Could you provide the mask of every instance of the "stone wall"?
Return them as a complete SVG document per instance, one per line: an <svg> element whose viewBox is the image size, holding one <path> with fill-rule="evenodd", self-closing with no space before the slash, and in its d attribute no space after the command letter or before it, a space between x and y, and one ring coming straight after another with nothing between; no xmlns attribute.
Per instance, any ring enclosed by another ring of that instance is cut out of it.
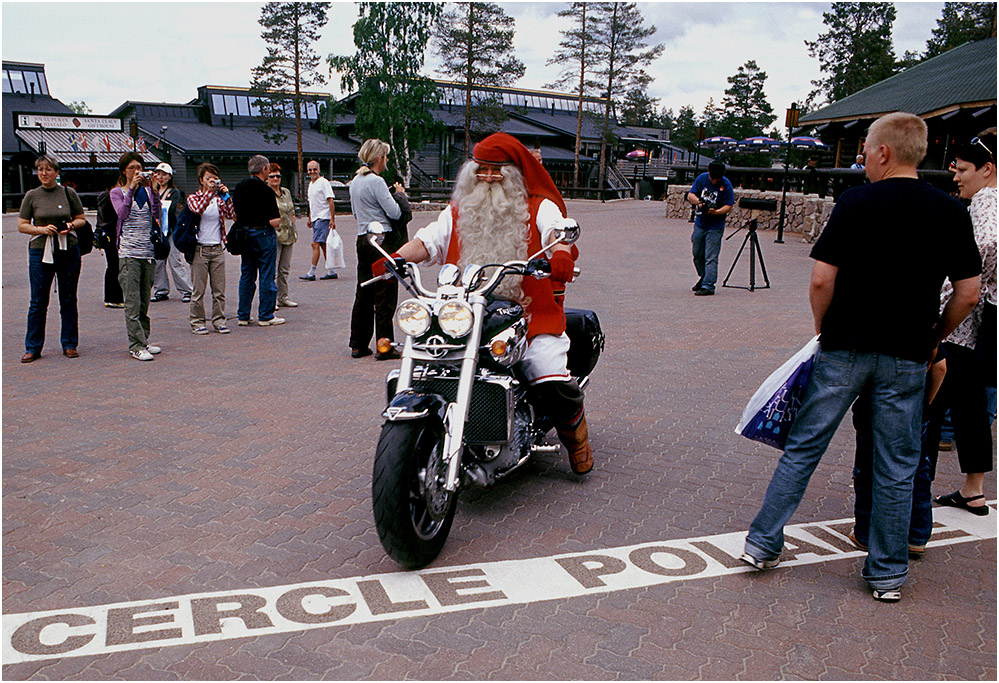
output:
<svg viewBox="0 0 999 683"><path fill-rule="evenodd" d="M789 191L786 195L787 203L784 232L800 234L805 241L811 242L820 234L828 219L834 204L832 197L821 198L817 195ZM758 229L777 230L779 222L781 193L776 191L745 190L739 188L735 189L736 205L728 217L727 226L738 227L751 218L751 213L757 213ZM686 200L689 186L674 185L669 187L666 199L666 218L677 219L690 219L691 206ZM774 212L751 212L738 206L738 200L743 197L776 200L777 208Z"/></svg>

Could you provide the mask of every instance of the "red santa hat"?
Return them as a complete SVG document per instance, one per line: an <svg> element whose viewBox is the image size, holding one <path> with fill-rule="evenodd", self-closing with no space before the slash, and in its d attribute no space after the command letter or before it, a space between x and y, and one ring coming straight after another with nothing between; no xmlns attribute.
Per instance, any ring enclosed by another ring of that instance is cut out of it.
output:
<svg viewBox="0 0 999 683"><path fill-rule="evenodd" d="M474 146L472 158L476 162L495 165L503 165L512 164L517 166L523 175L528 196L536 196L551 200L558 206L563 216L567 215L565 204L552 179L541 163L522 143L509 134L498 132L487 137Z"/></svg>

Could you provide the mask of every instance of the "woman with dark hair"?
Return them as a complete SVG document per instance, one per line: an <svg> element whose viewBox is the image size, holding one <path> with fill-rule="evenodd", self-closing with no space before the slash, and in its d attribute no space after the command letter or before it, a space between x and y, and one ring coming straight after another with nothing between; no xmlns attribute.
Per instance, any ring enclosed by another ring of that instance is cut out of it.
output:
<svg viewBox="0 0 999 683"><path fill-rule="evenodd" d="M152 301L163 301L169 299L170 281L168 270L176 288L182 294L182 303L189 303L191 299L190 268L183 255L170 241L170 252L166 259L156 260ZM160 226L165 230L169 228L167 235L173 233L181 206L184 200L182 192L174 186L172 167L166 163L159 163L152 174L152 189L158 193L168 217L168 226Z"/></svg>
<svg viewBox="0 0 999 683"><path fill-rule="evenodd" d="M204 298L209 282L212 294L212 321L214 329L222 335L231 332L226 323L225 307L225 218L234 219L233 203L226 186L221 182L219 169L214 164L202 163L197 170L201 190L187 197L187 208L201 216L198 232L198 243L191 266L193 285L193 293L190 309L190 322L193 334L206 335L210 332L206 323Z"/></svg>
<svg viewBox="0 0 999 683"><path fill-rule="evenodd" d="M64 187L56 183L60 167L56 159L48 155L42 155L34 163L41 186L26 193L20 208L18 223L19 232L33 236L28 245L30 294L24 352L21 363L30 363L40 358L43 346L47 310L53 277L57 280L61 320L61 343L64 355L70 358L78 357L78 326L77 287L80 273L81 259L75 230L85 224L84 209L74 189Z"/></svg>
<svg viewBox="0 0 999 683"><path fill-rule="evenodd" d="M993 447L988 406L988 386L994 387L996 378L997 209L996 128L990 128L959 148L951 168L961 197L971 200L970 211L975 237L982 259L981 283L978 303L971 313L943 342L947 355L948 370L940 391L943 407L949 406L961 471L967 476L964 484L958 491L933 498L937 504L961 508L981 516L989 514L984 493L985 473L993 470ZM948 280L942 291L942 303L947 303L954 291Z"/></svg>
<svg viewBox="0 0 999 683"><path fill-rule="evenodd" d="M124 295L126 328L130 355L137 360L150 361L161 351L160 347L148 343L150 328L148 309L155 268L154 249L151 236L152 230L159 229L161 210L160 195L150 189L150 174L143 174L143 158L136 152L126 152L119 160L120 173L117 185L110 191L110 199L118 217L117 244L119 259L119 281Z"/></svg>
<svg viewBox="0 0 999 683"><path fill-rule="evenodd" d="M275 192L277 204L280 212L281 222L276 230L277 244L276 271L277 299L277 307L298 307L297 303L288 299L288 276L290 272L293 245L297 239L293 198L289 190L281 186L281 167L275 163L270 163L267 184Z"/></svg>

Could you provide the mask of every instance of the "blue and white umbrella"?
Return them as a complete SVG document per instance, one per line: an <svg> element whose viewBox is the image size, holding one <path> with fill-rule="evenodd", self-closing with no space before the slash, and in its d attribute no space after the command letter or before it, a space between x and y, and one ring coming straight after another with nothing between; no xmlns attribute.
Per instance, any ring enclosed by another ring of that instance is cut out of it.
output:
<svg viewBox="0 0 999 683"><path fill-rule="evenodd" d="M829 146L817 138L804 136L791 138L790 145L795 148L802 149L829 149Z"/></svg>
<svg viewBox="0 0 999 683"><path fill-rule="evenodd" d="M733 138L725 136L712 136L701 141L700 145L709 146L729 146L737 144L737 141Z"/></svg>
<svg viewBox="0 0 999 683"><path fill-rule="evenodd" d="M776 139L764 136L753 136L737 142L740 147L755 149L768 149L781 144Z"/></svg>

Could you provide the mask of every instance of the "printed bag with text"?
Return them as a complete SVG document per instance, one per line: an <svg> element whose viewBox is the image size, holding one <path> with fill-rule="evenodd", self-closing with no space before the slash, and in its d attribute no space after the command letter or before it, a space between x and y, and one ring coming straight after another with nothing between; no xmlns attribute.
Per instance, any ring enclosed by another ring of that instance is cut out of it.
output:
<svg viewBox="0 0 999 683"><path fill-rule="evenodd" d="M735 431L744 437L784 450L788 433L801 405L808 383L815 355L819 348L818 335L766 379L747 404Z"/></svg>

